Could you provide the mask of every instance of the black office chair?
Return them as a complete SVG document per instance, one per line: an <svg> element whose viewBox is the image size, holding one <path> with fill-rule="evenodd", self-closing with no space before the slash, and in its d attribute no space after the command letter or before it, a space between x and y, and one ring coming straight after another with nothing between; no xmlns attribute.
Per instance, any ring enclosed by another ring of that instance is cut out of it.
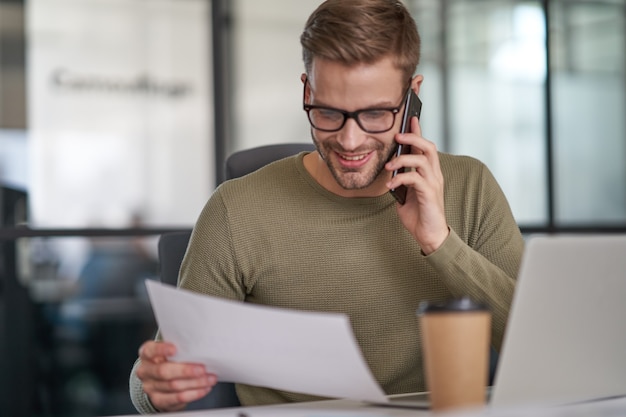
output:
<svg viewBox="0 0 626 417"><path fill-rule="evenodd" d="M235 152L228 157L225 164L225 174L226 179L230 179L237 178L252 172L274 161L305 151L312 151L316 149L312 143L286 143L284 144L276 144L261 146Z"/></svg>
<svg viewBox="0 0 626 417"><path fill-rule="evenodd" d="M225 169L226 179L233 179L250 173L276 160L291 156L303 151L310 151L315 149L312 144L298 143L268 145L235 152L227 158ZM176 286L180 268L191 234L191 230L187 231L173 232L162 234L158 243L158 251L160 275L161 282ZM219 382L209 394L200 400L189 404L188 409L192 410L214 408L234 407L240 405L233 383Z"/></svg>

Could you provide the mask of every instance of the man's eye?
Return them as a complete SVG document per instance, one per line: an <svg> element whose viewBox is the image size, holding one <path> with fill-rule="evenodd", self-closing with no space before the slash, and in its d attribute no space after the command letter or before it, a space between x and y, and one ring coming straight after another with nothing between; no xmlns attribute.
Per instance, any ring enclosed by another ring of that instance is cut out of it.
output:
<svg viewBox="0 0 626 417"><path fill-rule="evenodd" d="M360 116L363 120L378 120L383 119L389 116L389 111L385 110L369 110L361 113Z"/></svg>
<svg viewBox="0 0 626 417"><path fill-rule="evenodd" d="M326 119L333 120L338 120L342 118L343 116L341 113L334 110L328 109L316 109L316 111L319 117Z"/></svg>

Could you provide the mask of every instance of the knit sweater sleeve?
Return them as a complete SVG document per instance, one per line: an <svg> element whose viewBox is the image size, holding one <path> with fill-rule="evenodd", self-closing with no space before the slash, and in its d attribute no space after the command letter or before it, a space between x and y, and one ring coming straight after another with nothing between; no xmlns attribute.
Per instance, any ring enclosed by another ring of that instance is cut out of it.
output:
<svg viewBox="0 0 626 417"><path fill-rule="evenodd" d="M140 359L137 359L131 371L129 382L129 389L131 401L133 405L140 414L151 414L159 412L151 403L147 395L143 389L143 384L136 374L136 370L140 363Z"/></svg>
<svg viewBox="0 0 626 417"><path fill-rule="evenodd" d="M477 179L471 186L471 191L463 194L472 199L471 204L465 204L473 208L464 210L465 221L461 222L457 220L450 221L451 232L448 238L439 249L427 257L429 263L433 266L452 294L456 296L466 295L487 305L492 313L492 345L499 351L515 286L515 282L523 250L523 239L511 211L505 196L490 171L481 163L474 163L471 167L480 173L471 177ZM448 204L455 205L460 203L451 198ZM450 188L455 188L456 184L450 184Z"/></svg>

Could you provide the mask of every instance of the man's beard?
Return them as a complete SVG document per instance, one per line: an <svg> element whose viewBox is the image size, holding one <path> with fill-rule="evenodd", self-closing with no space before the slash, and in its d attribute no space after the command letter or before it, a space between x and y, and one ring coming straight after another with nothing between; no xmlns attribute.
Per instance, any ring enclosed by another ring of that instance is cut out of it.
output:
<svg viewBox="0 0 626 417"><path fill-rule="evenodd" d="M318 141L311 130L311 136L314 144L321 157L325 162L329 170L336 181L341 187L347 190L357 190L369 187L383 173L385 164L390 158L394 151L395 144L392 142L387 149L384 144L376 141L376 147L367 151L374 152L373 159L376 159L376 166L371 169L367 168L364 172L362 169L354 170L333 166L333 160L327 156L336 152L341 153L343 152L331 143Z"/></svg>

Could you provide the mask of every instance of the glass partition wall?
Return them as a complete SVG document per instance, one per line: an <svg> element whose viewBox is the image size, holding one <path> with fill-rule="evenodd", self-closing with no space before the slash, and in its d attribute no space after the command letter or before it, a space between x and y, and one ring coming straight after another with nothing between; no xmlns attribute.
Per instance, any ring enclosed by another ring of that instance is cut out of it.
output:
<svg viewBox="0 0 626 417"><path fill-rule="evenodd" d="M306 18L321 1L309 0L294 3L286 0L214 2L206 0L125 0L51 1L2 2L0 105L0 181L29 189L29 223L38 227L133 227L139 219L147 227L170 225L189 227L215 186L223 177L218 161L235 150L269 143L310 141L309 127L301 105L301 53L298 39ZM487 164L501 183L522 228L623 225L626 221L625 115L625 0L561 0L539 1L499 0L405 0L419 26L423 40L422 61L417 71L425 75L422 92L424 135L444 151L475 156ZM221 27L217 40L211 25Z"/></svg>
<svg viewBox="0 0 626 417"><path fill-rule="evenodd" d="M551 123L554 141L554 217L557 226L578 225L609 225L626 223L626 9L624 1L560 1L549 2L550 29L553 35L551 41L551 87L552 100Z"/></svg>

